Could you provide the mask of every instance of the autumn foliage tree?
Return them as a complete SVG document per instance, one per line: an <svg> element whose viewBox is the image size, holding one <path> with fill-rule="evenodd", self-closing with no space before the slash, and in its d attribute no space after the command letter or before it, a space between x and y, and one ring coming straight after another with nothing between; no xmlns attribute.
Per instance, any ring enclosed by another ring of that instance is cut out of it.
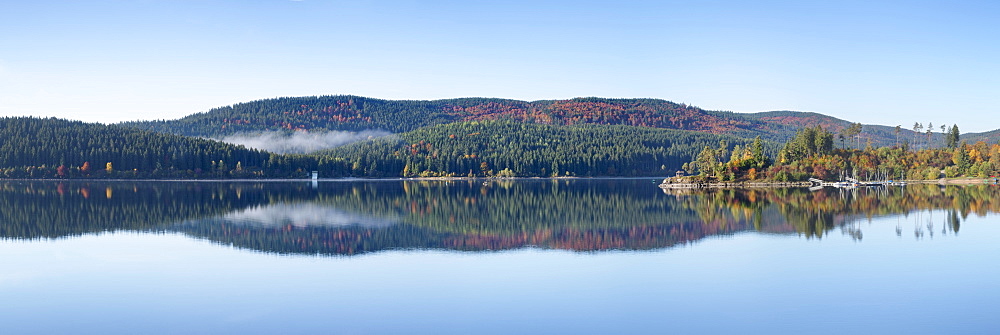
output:
<svg viewBox="0 0 1000 335"><path fill-rule="evenodd" d="M754 153L745 153L745 148L736 147L727 161L719 160L717 148L705 147L695 160L686 165L691 172L697 172L702 179L710 181L743 181L750 180L803 181L811 177L827 180L839 180L845 177L853 177L864 180L907 179L934 179L942 177L960 177L985 178L1000 175L1000 144L988 144L984 142L957 145L953 148L927 148L911 152L904 146L857 149L833 149L833 133L818 126L799 130L794 138L786 143L777 156L776 164L762 170L760 165L748 168L747 157L753 157Z"/></svg>

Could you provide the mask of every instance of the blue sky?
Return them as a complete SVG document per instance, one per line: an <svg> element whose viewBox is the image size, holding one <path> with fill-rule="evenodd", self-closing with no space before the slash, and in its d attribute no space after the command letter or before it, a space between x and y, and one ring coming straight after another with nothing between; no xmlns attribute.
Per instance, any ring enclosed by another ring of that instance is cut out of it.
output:
<svg viewBox="0 0 1000 335"><path fill-rule="evenodd" d="M1000 125L1000 2L992 1L506 1L330 1L308 0L177 1L155 0L117 1L40 1L5 1L0 12L0 115L52 116L95 122L112 122L141 119L171 119L243 101L283 96L350 94L389 99L433 99L463 97L496 97L526 100L561 99L584 96L661 98L714 110L749 112L776 110L814 111L861 123L912 126L914 122L959 125L963 132L999 129Z"/></svg>

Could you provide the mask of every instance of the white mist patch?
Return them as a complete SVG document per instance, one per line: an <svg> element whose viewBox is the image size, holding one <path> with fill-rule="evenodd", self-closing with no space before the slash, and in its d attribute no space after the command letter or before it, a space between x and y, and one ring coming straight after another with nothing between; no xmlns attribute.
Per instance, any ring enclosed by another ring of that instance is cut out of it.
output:
<svg viewBox="0 0 1000 335"><path fill-rule="evenodd" d="M241 145L251 148L263 150L275 153L296 153L303 154L336 147L363 140L391 135L390 132L378 130L364 130L359 132L343 131L318 132L298 131L290 134L276 131L252 134L240 134L228 136L216 140L232 144Z"/></svg>
<svg viewBox="0 0 1000 335"><path fill-rule="evenodd" d="M398 221L394 218L379 218L350 213L334 208L313 203L302 203L298 204L279 204L254 207L224 215L221 219L230 222L254 226L271 227L290 225L297 227L321 226L332 227L339 227L355 225L372 228L391 226Z"/></svg>

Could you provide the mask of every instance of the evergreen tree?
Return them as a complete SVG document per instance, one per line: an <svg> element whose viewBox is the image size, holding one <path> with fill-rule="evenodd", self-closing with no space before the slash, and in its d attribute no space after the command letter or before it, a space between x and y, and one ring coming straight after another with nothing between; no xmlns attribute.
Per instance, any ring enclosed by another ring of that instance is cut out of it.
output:
<svg viewBox="0 0 1000 335"><path fill-rule="evenodd" d="M951 148L956 148L959 142L960 138L960 133L957 123L950 128L950 130L946 136L946 147Z"/></svg>

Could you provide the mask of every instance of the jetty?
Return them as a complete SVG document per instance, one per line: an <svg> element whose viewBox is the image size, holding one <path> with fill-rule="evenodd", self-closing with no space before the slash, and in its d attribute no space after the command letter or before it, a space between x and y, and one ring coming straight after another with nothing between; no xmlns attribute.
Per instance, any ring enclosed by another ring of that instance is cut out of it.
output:
<svg viewBox="0 0 1000 335"><path fill-rule="evenodd" d="M735 182L708 182L678 173L677 176L665 178L658 186L663 189L701 189L724 188L768 188L791 187L807 187L814 191L824 187L847 188L891 186L902 186L906 184L905 182L888 180L884 181L861 181L855 178L846 177L841 181L826 181L815 178L809 178L808 181L800 182L753 182L749 181Z"/></svg>
<svg viewBox="0 0 1000 335"><path fill-rule="evenodd" d="M808 182L718 182L716 183L662 183L658 186L665 189L690 189L713 188L767 188L790 187L808 187L812 184Z"/></svg>
<svg viewBox="0 0 1000 335"><path fill-rule="evenodd" d="M748 181L738 182L703 182L691 177L683 176L679 174L678 176L665 178L658 187L665 189L700 189L723 188L769 188L792 187L808 187L813 184L809 182L752 182Z"/></svg>
<svg viewBox="0 0 1000 335"><path fill-rule="evenodd" d="M844 188L867 187L894 186L902 186L906 184L906 182L889 180L881 181L860 181L855 178L845 177L843 181L829 182L815 178L808 178L809 181L813 187L829 187Z"/></svg>

